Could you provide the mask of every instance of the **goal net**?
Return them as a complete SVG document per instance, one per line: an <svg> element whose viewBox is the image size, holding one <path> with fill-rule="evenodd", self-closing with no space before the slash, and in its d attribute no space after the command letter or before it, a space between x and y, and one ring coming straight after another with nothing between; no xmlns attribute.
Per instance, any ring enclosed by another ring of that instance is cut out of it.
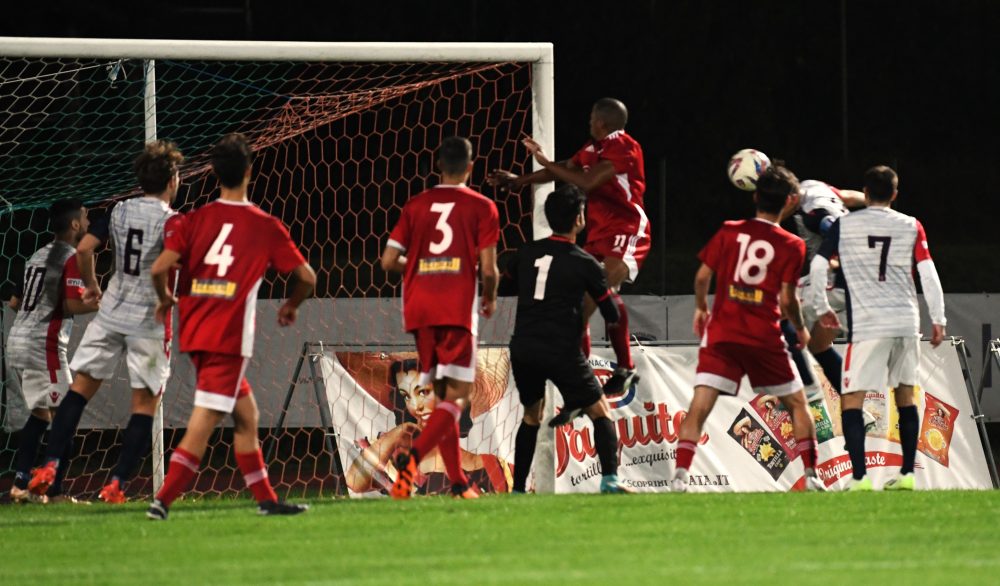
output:
<svg viewBox="0 0 1000 586"><path fill-rule="evenodd" d="M187 212L215 198L218 187L208 167L208 149L223 133L241 132L251 139L255 153L250 199L283 221L318 275L316 298L305 303L296 326L277 328L275 310L287 292L287 280L269 273L259 293L256 352L247 374L261 410L261 438L270 454L270 477L281 493L348 493L345 449L363 449L394 429L374 424L391 412L399 425L413 424L417 410L397 391L413 349L401 329L398 277L386 276L377 263L387 235L408 197L437 182L432 153L444 136L468 136L475 148L475 169L469 184L496 198L502 224L500 251L514 249L533 236L531 194L495 194L484 185L486 172L498 168L520 173L532 170L518 138L534 134L552 151L551 45L456 44L410 45L0 39L0 254L3 258L0 297L8 300L22 281L25 260L48 241L46 207L58 198L77 197L88 203L92 219L107 212L116 201L141 195L130 165L146 139L174 140L186 156L176 208ZM75 442L77 451L67 479L69 493L93 496L106 481L118 455L118 442L129 413L128 376L123 365L88 407ZM162 474L162 459L179 440L193 401L193 372L187 358L176 354L162 409L163 439L128 488L130 497L149 495ZM0 493L9 490L18 431L27 415L16 379L4 360L0 405ZM231 429L226 424L216 432L195 485L196 494L234 494L244 487L232 454ZM327 384L334 368L349 368L352 382L366 385L383 407L354 417L351 426L373 425L349 445L337 441L347 421L334 421L339 404L352 400L341 387ZM501 342L510 329L510 310L484 325L481 340ZM96 260L103 286L113 268L111 251L103 251ZM505 429L478 442L510 443L514 428ZM77 318L70 350L71 357L89 317ZM3 307L4 340L15 314ZM504 392L484 387L483 396Z"/></svg>

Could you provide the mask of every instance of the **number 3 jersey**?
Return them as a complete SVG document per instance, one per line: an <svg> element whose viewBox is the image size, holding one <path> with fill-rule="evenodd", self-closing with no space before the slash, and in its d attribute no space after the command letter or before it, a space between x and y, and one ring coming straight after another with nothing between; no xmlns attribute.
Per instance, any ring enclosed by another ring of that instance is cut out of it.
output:
<svg viewBox="0 0 1000 586"><path fill-rule="evenodd" d="M477 269L480 250L495 246L499 237L498 209L491 200L463 185L440 185L414 196L405 204L400 219L390 234L389 245L406 253L407 262L403 278L403 312L405 331L411 331L430 326L453 326L465 328L476 336L478 320Z"/></svg>
<svg viewBox="0 0 1000 586"><path fill-rule="evenodd" d="M78 270L74 246L57 240L36 251L26 263L22 297L18 313L11 328L6 347L8 359L11 366L20 369L57 371L67 368L67 349L73 322L72 316L64 316L63 303L66 299L81 299L83 284Z"/></svg>
<svg viewBox="0 0 1000 586"><path fill-rule="evenodd" d="M798 280L805 257L805 244L803 240L769 221L756 218L747 220L725 222L699 254L699 259L714 271L716 280L715 297L702 345L723 342L744 344L760 347L783 348L785 344L779 325L780 318L779 295L783 283L795 284Z"/></svg>
<svg viewBox="0 0 1000 586"><path fill-rule="evenodd" d="M248 357L252 356L254 337L257 293L268 266L286 274L306 262L281 222L249 202L233 202L219 199L189 213L175 216L167 221L164 233L164 248L179 253L182 269L179 283L180 347L181 352L199 351Z"/></svg>
<svg viewBox="0 0 1000 586"><path fill-rule="evenodd" d="M164 326L155 320L155 310L157 298L150 276L151 267L163 248L163 231L166 220L177 213L163 201L154 197L137 197L117 204L110 213L110 218L92 223L89 233L104 242L111 240L115 257L115 270L108 286L102 297L100 309L95 319L105 329L127 335L146 338L169 338L169 331L165 333Z"/></svg>

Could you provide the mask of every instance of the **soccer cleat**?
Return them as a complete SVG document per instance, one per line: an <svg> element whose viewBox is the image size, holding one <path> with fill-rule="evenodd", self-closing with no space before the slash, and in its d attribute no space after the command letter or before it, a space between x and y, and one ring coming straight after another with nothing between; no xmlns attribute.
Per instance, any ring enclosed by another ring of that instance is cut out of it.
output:
<svg viewBox="0 0 1000 586"><path fill-rule="evenodd" d="M686 470L678 470L671 482L669 487L671 492L686 493L689 485L688 475Z"/></svg>
<svg viewBox="0 0 1000 586"><path fill-rule="evenodd" d="M856 479L852 478L846 489L847 492L869 492L875 490L869 477L866 476L861 479Z"/></svg>
<svg viewBox="0 0 1000 586"><path fill-rule="evenodd" d="M146 513L146 517L151 520L159 521L163 521L167 520L169 511L168 507L162 503L159 499L154 499L149 506Z"/></svg>
<svg viewBox="0 0 1000 586"><path fill-rule="evenodd" d="M258 504L258 514L263 516L280 515L294 515L309 511L309 505L303 504L295 504L278 501L266 501Z"/></svg>
<svg viewBox="0 0 1000 586"><path fill-rule="evenodd" d="M572 408L570 409L564 408L549 421L548 426L551 428L556 428L569 423L584 413L584 408Z"/></svg>
<svg viewBox="0 0 1000 586"><path fill-rule="evenodd" d="M603 494L634 494L635 491L621 483L616 477L603 477L600 484L600 492Z"/></svg>
<svg viewBox="0 0 1000 586"><path fill-rule="evenodd" d="M476 488L474 487L462 485L458 485L452 484L451 489L452 497L456 499L477 499L480 495Z"/></svg>
<svg viewBox="0 0 1000 586"><path fill-rule="evenodd" d="M32 503L41 504L48 504L48 497L45 495L37 495L26 489L22 489L12 485L10 492L10 498L13 503L24 504Z"/></svg>
<svg viewBox="0 0 1000 586"><path fill-rule="evenodd" d="M90 501L83 500L66 494L61 494L57 495L52 495L48 496L48 504L61 504L84 505L91 505Z"/></svg>
<svg viewBox="0 0 1000 586"><path fill-rule="evenodd" d="M805 489L809 492L826 492L827 489L824 483L817 477L806 477Z"/></svg>
<svg viewBox="0 0 1000 586"><path fill-rule="evenodd" d="M915 488L915 478L913 473L900 474L896 477L891 479L885 483L883 490L890 491L913 491Z"/></svg>
<svg viewBox="0 0 1000 586"><path fill-rule="evenodd" d="M633 384L639 382L640 378L636 370L622 367L617 367L603 386L603 393L606 395L614 395L621 394Z"/></svg>
<svg viewBox="0 0 1000 586"><path fill-rule="evenodd" d="M99 499L109 504L124 504L127 500L125 494L121 488L119 480L115 479L103 487L99 494Z"/></svg>
<svg viewBox="0 0 1000 586"><path fill-rule="evenodd" d="M396 459L395 464L397 472L397 477L390 490L390 496L394 499L407 499L411 496L415 479L418 471L416 454L413 451L400 454Z"/></svg>
<svg viewBox="0 0 1000 586"><path fill-rule="evenodd" d="M57 471L57 463L54 461L50 461L40 467L32 470L32 477L29 482L28 487L29 491L37 495L45 495L51 485L54 483Z"/></svg>

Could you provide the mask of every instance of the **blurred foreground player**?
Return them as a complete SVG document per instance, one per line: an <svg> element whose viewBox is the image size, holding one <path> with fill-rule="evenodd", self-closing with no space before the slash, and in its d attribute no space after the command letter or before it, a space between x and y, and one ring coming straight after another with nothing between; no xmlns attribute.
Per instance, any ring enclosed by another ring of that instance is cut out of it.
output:
<svg viewBox="0 0 1000 586"><path fill-rule="evenodd" d="M794 173L776 163L760 176L754 196L757 212L754 219L726 222L699 254L702 263L695 277L696 307L693 326L701 340L693 399L679 432L675 475L671 483L671 491L686 492L688 485L689 471L704 424L720 393L736 396L742 376L747 375L755 393L776 396L791 415L797 455L802 456L807 488L812 491L825 489L815 472L817 454L814 424L798 373L786 349L779 323L782 313L791 321L802 345L808 344L809 335L804 325L796 290L805 254L805 244L801 239L779 227L777 222L784 209L793 204L799 185ZM716 278L715 302L710 314L707 303L708 291L714 274Z"/></svg>
<svg viewBox="0 0 1000 586"><path fill-rule="evenodd" d="M284 515L302 513L308 506L279 502L270 483L257 435L258 409L244 374L253 350L257 293L267 267L296 276L292 293L278 311L278 323L283 327L295 323L299 305L309 296L317 279L280 221L259 209L246 199L251 173L252 151L246 139L238 133L223 137L211 150L212 168L222 187L219 199L187 214L170 218L164 230L164 249L152 268L152 278L160 301L156 309L157 319L164 320L178 300L167 290L168 273L175 264L181 263L180 350L189 354L196 371L195 403L183 438L172 454L165 481L146 513L151 520L166 520L171 503L189 486L197 472L213 429L230 413L234 420L233 443L236 461L262 515Z"/></svg>
<svg viewBox="0 0 1000 586"><path fill-rule="evenodd" d="M566 185L549 195L545 202L545 214L553 233L549 238L526 244L509 263L500 288L518 295L517 315L510 347L513 374L524 410L524 415L515 440L514 492L525 492L543 412L546 380L552 380L562 394L565 404L560 414L549 423L552 427L569 422L582 412L591 418L602 475L600 490L605 493L633 492L618 481L618 438L607 401L580 344L584 327L583 296L588 293L596 302L607 324L615 324L619 316L602 268L595 258L575 245L576 236L585 226L585 195L573 185Z"/></svg>
<svg viewBox="0 0 1000 586"><path fill-rule="evenodd" d="M395 463L397 475L390 492L393 498L406 499L411 496L420 461L438 447L452 485L452 495L462 498L478 498L478 492L469 482L461 466L459 439L459 419L468 402L475 378L478 314L488 318L495 312L498 278L496 262L496 246L499 236L498 210L493 202L464 185L472 170L472 144L464 138L450 137L442 141L437 153L437 164L442 183L413 197L405 204L400 218L390 235L381 259L383 270L403 273L403 316L405 329L414 335L418 353L421 385L431 384L440 399L410 451L399 455ZM482 300L477 296L477 263L482 276Z"/></svg>

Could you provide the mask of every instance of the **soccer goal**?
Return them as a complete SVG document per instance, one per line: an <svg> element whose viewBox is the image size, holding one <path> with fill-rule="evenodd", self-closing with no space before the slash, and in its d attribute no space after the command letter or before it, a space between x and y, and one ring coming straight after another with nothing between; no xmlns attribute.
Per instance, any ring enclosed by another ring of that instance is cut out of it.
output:
<svg viewBox="0 0 1000 586"><path fill-rule="evenodd" d="M321 340L353 347L405 344L398 312L399 279L385 275L377 263L386 235L409 196L436 182L433 153L441 139L454 134L470 138L477 153L471 186L485 189L485 173L498 168L520 173L533 169L517 139L529 135L554 152L553 49L549 43L290 43L219 41L0 38L0 236L3 273L0 293L6 301L19 284L27 256L49 241L45 208L59 197L81 197L97 216L119 200L140 195L130 164L144 142L156 138L174 140L187 157L176 207L185 212L209 201L218 190L208 167L208 149L222 134L239 131L251 138L255 152L251 200L284 221L319 276L316 297L304 305L298 325L286 329L272 323L287 282L272 273L260 291L257 346L248 375L260 406L262 438L274 455L270 471L274 484L285 492L343 492L316 393L288 391L312 385L315 369L295 367L311 343ZM128 381L122 368L87 408L76 443L77 455L67 478L71 494L96 494L116 461L118 433L128 419ZM178 439L193 400L193 374L187 360L177 356L154 434L154 453L129 488L130 496L149 495L162 480L164 455ZM541 198L525 194L495 194L501 215L501 250L517 248L521 242L546 235ZM16 431L28 415L10 371L4 366L0 402L0 493L9 489ZM204 494L227 494L243 489L231 452L231 432L223 427L206 456L195 490ZM510 330L510 310L494 319L481 336L499 341ZM112 268L109 252L97 257L103 286ZM88 320L78 318L70 348L71 355ZM14 314L3 307L4 340Z"/></svg>

